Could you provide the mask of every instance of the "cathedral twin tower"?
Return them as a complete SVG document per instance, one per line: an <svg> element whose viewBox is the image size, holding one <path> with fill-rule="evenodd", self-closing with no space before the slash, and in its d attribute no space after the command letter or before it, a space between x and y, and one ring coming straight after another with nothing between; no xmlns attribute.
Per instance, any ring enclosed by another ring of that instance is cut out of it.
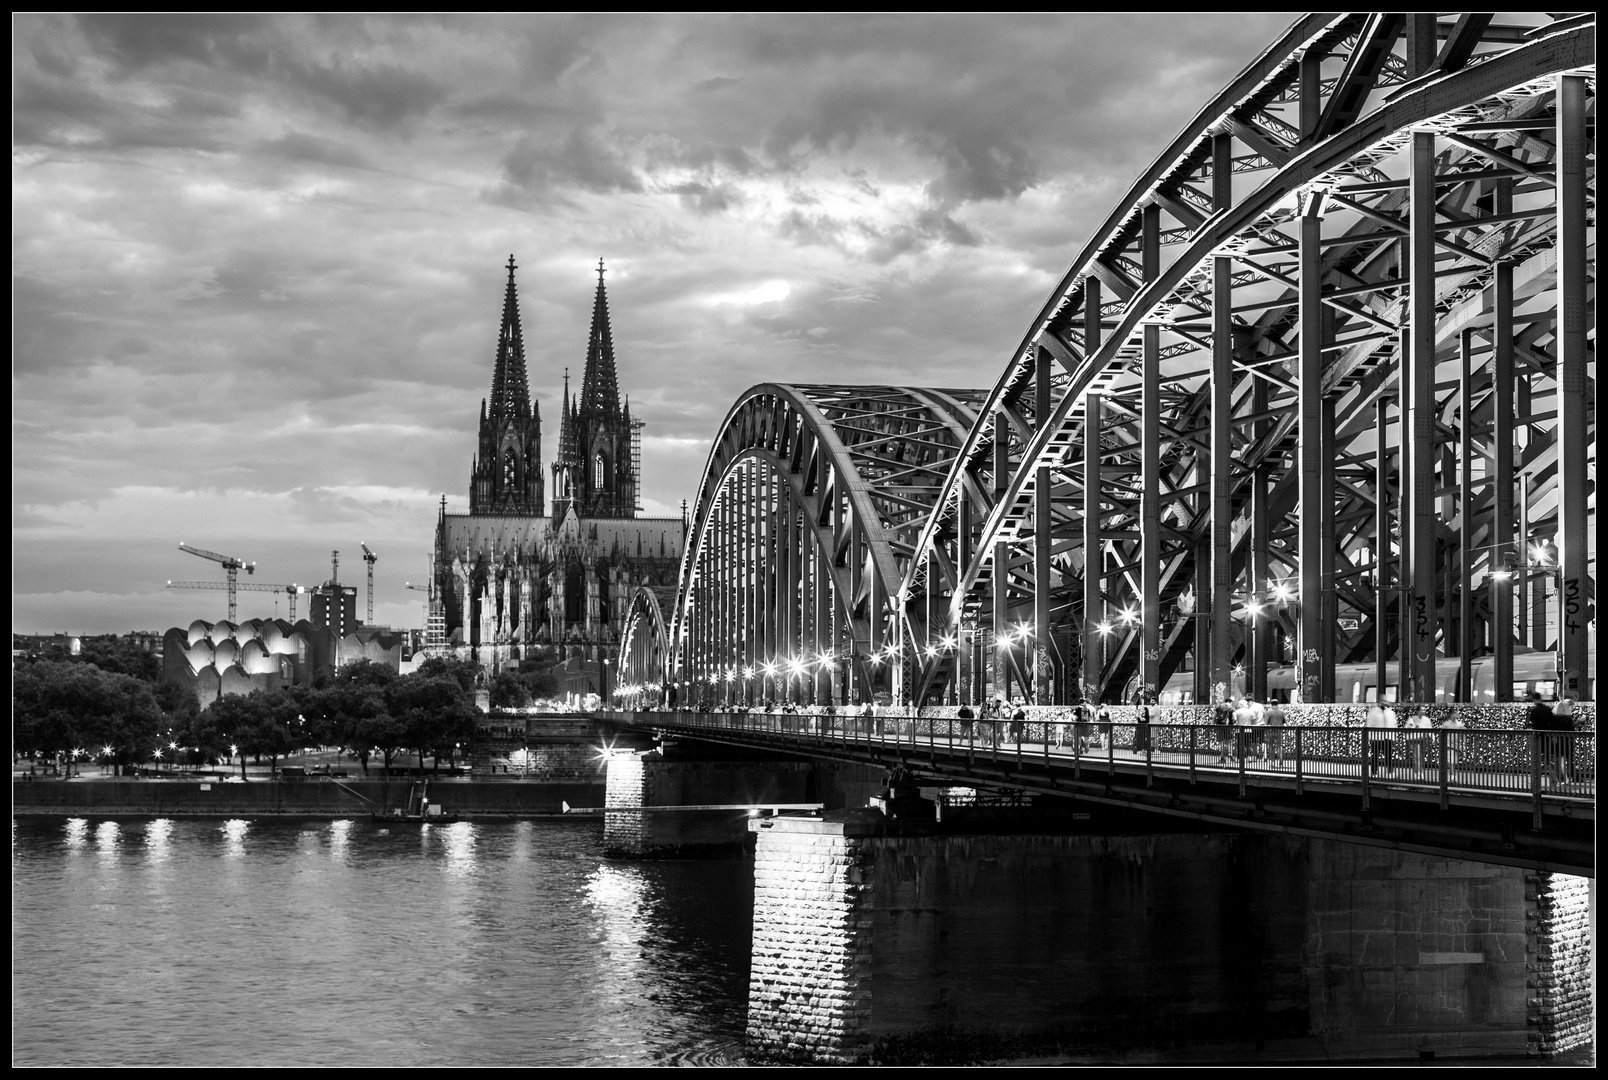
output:
<svg viewBox="0 0 1608 1080"><path fill-rule="evenodd" d="M566 371L550 506L543 473L540 412L530 395L515 279L516 263L510 258L490 396L481 405L477 450L472 463L468 513L449 512L443 496L433 556L434 601L440 609L439 629L427 643L479 662L493 673L531 660L541 665L558 661L561 686L569 694L606 693L608 665L616 663L633 604L652 612L673 600L685 532L683 519L644 517L640 511L640 427L620 393L601 261L580 394L572 398Z"/></svg>
<svg viewBox="0 0 1608 1080"><path fill-rule="evenodd" d="M639 456L628 400L621 404L601 259L580 396L571 400L566 369L557 458L553 464L553 517L560 520L571 510L585 518L634 518L638 510ZM541 470L541 418L529 392L514 271L517 267L511 255L490 398L481 407L478 453L473 461L470 490L470 514L545 515L544 479Z"/></svg>

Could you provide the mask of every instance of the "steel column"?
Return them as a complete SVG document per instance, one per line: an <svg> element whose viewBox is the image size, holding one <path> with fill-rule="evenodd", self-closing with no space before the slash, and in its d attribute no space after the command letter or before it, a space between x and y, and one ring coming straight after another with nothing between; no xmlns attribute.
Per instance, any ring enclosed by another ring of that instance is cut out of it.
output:
<svg viewBox="0 0 1608 1080"><path fill-rule="evenodd" d="M1324 192L1308 192L1299 220L1299 293L1298 297L1299 347L1296 376L1300 422L1297 429L1299 505L1298 512L1298 607L1296 654L1297 683L1303 703L1331 701L1333 689L1323 679L1324 631L1324 591L1333 584L1322 575L1322 552L1326 545L1332 549L1332 537L1324 537L1325 505L1332 503L1333 491L1325 487L1323 389L1322 219Z"/></svg>
<svg viewBox="0 0 1608 1080"><path fill-rule="evenodd" d="M1270 470L1267 464L1259 463L1253 467L1250 482L1250 538L1248 603L1263 596L1271 573L1271 541ZM1276 639L1273 630L1271 613L1249 617L1249 691L1257 701L1267 701L1267 667L1283 658L1274 656L1273 643ZM1259 377L1252 380L1250 409L1253 415L1265 414L1268 406L1267 383ZM1253 429L1253 441L1260 440L1271 421L1259 421Z"/></svg>
<svg viewBox="0 0 1608 1080"><path fill-rule="evenodd" d="M1103 424L1101 394L1091 392L1085 396L1083 495L1083 543L1084 565L1083 600L1083 694L1086 701L1098 701L1102 692L1104 637L1098 628L1104 617L1103 591L1104 547L1101 535L1101 447ZM1100 303L1100 281L1090 275L1084 281L1084 342L1086 355L1099 348L1102 335Z"/></svg>
<svg viewBox="0 0 1608 1080"><path fill-rule="evenodd" d="M1410 599L1404 621L1411 668L1405 678L1404 700L1427 704L1435 703L1435 647L1440 628L1437 606L1437 532L1439 524L1435 506L1436 422L1436 396L1435 211L1435 134L1415 131L1411 136L1409 270L1410 347L1402 363L1405 444L1403 518L1408 536L1402 565Z"/></svg>
<svg viewBox="0 0 1608 1080"><path fill-rule="evenodd" d="M1493 425L1491 442L1494 471L1494 494L1491 542L1497 546L1491 549L1488 567L1503 565L1506 556L1514 553L1514 433L1515 407L1513 355L1513 265L1505 258L1494 266L1492 346L1493 391L1492 395ZM1493 584L1491 600L1492 647L1494 660L1495 701L1507 701L1512 699L1514 631L1513 580L1504 580ZM1493 210L1498 216L1512 212L1513 181L1504 178L1496 183Z"/></svg>
<svg viewBox="0 0 1608 1080"><path fill-rule="evenodd" d="M1234 353L1232 304L1233 257L1224 255L1214 259L1212 297L1213 332L1212 337L1209 478L1211 527L1209 590L1197 599L1197 610L1206 613L1209 647L1205 654L1197 648L1195 664L1208 670L1204 687L1196 680L1196 703L1209 702L1211 686L1228 681L1231 656L1232 552L1234 510L1232 505ZM1213 138L1212 190L1214 211L1222 212L1232 207L1232 135L1220 134Z"/></svg>
<svg viewBox="0 0 1608 1080"><path fill-rule="evenodd" d="M1558 75L1556 135L1557 187L1557 357L1558 547L1560 578L1558 650L1559 696L1588 697L1588 601L1590 596L1587 504L1590 458L1587 451L1590 435L1586 405L1588 266L1588 237L1585 117L1588 80L1584 75Z"/></svg>
<svg viewBox="0 0 1608 1080"><path fill-rule="evenodd" d="M976 652L977 635L974 618L969 628L963 597L958 591L952 599L952 610L956 611L957 643L958 655L963 658L963 704L980 704L982 676ZM963 487L957 494L956 519L956 563L957 573L971 562L973 546L971 498Z"/></svg>
<svg viewBox="0 0 1608 1080"><path fill-rule="evenodd" d="M1051 608L1053 601L1051 586L1052 522L1052 469L1047 466L1039 466L1035 480L1034 513L1035 526L1034 565L1035 594L1034 598L1035 630L1032 653L1033 700L1040 704L1053 704L1052 688L1060 685L1060 664L1051 639ZM1042 427L1051 413L1052 392L1051 379L1055 362L1048 350L1037 348L1035 371L1035 424Z"/></svg>
<svg viewBox="0 0 1608 1080"><path fill-rule="evenodd" d="M1389 605L1392 594L1390 571L1392 563L1390 513L1389 452L1389 398L1382 394L1375 402L1376 417L1375 486L1375 526L1374 530L1376 593L1375 633L1376 697L1383 702L1388 680L1388 664L1390 652L1390 624Z"/></svg>
<svg viewBox="0 0 1608 1080"><path fill-rule="evenodd" d="M995 673L994 694L1010 696L1011 649L999 647L1009 631L1008 582L1008 566L1009 546L1005 541L995 543L992 571L993 638L989 645ZM996 501L1003 496L1007 486L1008 474L1009 423L1002 410L994 418L993 467L993 488Z"/></svg>
<svg viewBox="0 0 1608 1080"><path fill-rule="evenodd" d="M1473 384L1474 370L1472 329L1464 329L1459 336L1460 383L1458 530L1460 541L1458 569L1459 637L1459 671L1458 690L1459 700L1473 702L1472 671L1473 655L1476 646L1474 610L1472 589L1475 533L1473 459Z"/></svg>
<svg viewBox="0 0 1608 1080"><path fill-rule="evenodd" d="M1140 542L1141 627L1140 688L1148 700L1160 690L1161 495L1160 490L1161 427L1160 372L1160 327L1150 322L1142 327L1141 389ZM1153 202L1142 209L1142 254L1144 278L1148 283L1160 274L1160 207Z"/></svg>

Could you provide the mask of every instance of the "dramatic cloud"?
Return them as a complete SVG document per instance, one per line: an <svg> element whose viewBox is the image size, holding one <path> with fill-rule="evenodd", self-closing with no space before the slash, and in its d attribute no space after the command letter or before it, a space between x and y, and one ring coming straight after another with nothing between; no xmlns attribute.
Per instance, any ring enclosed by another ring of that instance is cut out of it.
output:
<svg viewBox="0 0 1608 1080"><path fill-rule="evenodd" d="M564 371L581 374L597 258L606 258L622 390L644 420L644 505L671 516L692 493L715 427L742 388L764 380L988 384L1080 244L1135 174L1293 16L446 16L24 15L13 20L14 610L18 630L153 630L221 613L222 596L164 591L166 580L218 576L175 549L180 540L254 559L266 581L322 581L332 549L377 548L377 616L416 626L418 602L401 584L422 578L440 495L462 508L480 399L487 395L507 256L516 255L532 388L547 419L544 448L551 461Z"/></svg>

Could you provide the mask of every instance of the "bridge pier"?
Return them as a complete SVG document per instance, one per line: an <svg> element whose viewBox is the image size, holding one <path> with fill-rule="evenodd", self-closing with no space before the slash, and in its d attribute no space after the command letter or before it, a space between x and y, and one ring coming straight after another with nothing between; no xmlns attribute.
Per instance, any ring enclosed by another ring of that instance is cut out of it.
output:
<svg viewBox="0 0 1608 1080"><path fill-rule="evenodd" d="M719 857L745 854L752 842L744 809L683 811L643 809L653 807L819 803L830 809L863 804L880 789L884 770L868 766L815 762L704 743L685 745L667 741L651 751L615 750L607 758L604 841L607 854L616 858Z"/></svg>
<svg viewBox="0 0 1608 1080"><path fill-rule="evenodd" d="M754 1059L823 1063L971 1060L1028 1055L1095 1055L1105 1060L1323 1060L1557 1054L1591 1040L1590 902L1586 880L1324 840L1227 832L1160 835L944 835L933 825L900 835L875 811L851 811L817 819L758 819L753 950L747 1044Z"/></svg>

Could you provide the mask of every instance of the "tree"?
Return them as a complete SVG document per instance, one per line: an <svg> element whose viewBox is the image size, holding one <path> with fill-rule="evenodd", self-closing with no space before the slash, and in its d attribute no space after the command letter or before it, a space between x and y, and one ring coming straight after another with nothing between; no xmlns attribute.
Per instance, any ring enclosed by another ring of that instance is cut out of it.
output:
<svg viewBox="0 0 1608 1080"><path fill-rule="evenodd" d="M443 676L452 677L472 699L477 683L484 670L475 662L450 656L428 657L414 674L428 678Z"/></svg>
<svg viewBox="0 0 1608 1080"><path fill-rule="evenodd" d="M366 775L371 749L381 749L388 770L392 755L402 746L402 726L391 717L386 698L389 688L400 678L390 667L363 659L348 665L340 670L327 687L316 692L316 707L320 713L320 720L338 743L356 756Z"/></svg>
<svg viewBox="0 0 1608 1080"><path fill-rule="evenodd" d="M161 674L161 664L156 654L136 645L128 639L109 635L83 639L78 661L91 664L107 672L126 675L148 683L156 683Z"/></svg>
<svg viewBox="0 0 1608 1080"><path fill-rule="evenodd" d="M388 699L391 714L403 725L405 742L417 751L421 771L425 754L430 752L438 769L440 756L444 750L450 755L459 745L472 741L480 711L456 680L444 675L429 677L416 673L398 679L391 687Z"/></svg>
<svg viewBox="0 0 1608 1080"><path fill-rule="evenodd" d="M252 696L259 697L262 710L261 720L254 733L250 752L269 757L271 771L277 768L277 758L287 755L305 743L304 733L305 723L301 714L302 701L300 695L282 689Z"/></svg>
<svg viewBox="0 0 1608 1080"><path fill-rule="evenodd" d="M495 676L492 680L489 693L489 703L492 708L522 708L528 705L531 699L530 690L524 678L517 672L505 671Z"/></svg>
<svg viewBox="0 0 1608 1080"><path fill-rule="evenodd" d="M45 660L18 665L14 670L13 697L15 746L53 756L82 749L94 755L98 748L110 748L110 756L119 763L139 759L154 749L165 719L147 683L127 675L108 673L92 665L74 662Z"/></svg>
<svg viewBox="0 0 1608 1080"><path fill-rule="evenodd" d="M551 699L559 696L561 692L560 683L553 666L549 666L538 670L522 672L521 676L532 699Z"/></svg>
<svg viewBox="0 0 1608 1080"><path fill-rule="evenodd" d="M267 723L266 710L260 695L222 695L203 710L198 719L198 745L219 747L230 746L239 755L242 780L246 777L245 754L257 752L262 740L262 730Z"/></svg>

